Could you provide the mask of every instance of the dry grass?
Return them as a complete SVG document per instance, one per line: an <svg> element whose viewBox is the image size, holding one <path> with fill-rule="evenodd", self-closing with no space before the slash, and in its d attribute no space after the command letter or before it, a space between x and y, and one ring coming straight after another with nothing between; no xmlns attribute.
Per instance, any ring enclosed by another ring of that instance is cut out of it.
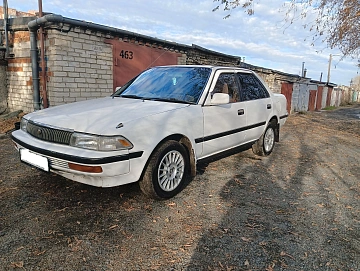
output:
<svg viewBox="0 0 360 271"><path fill-rule="evenodd" d="M18 117L14 117L9 119L1 120L0 121L0 134L2 134L6 133L10 131L15 128L14 127L15 123L20 121L22 116L24 115L24 113L20 113Z"/></svg>

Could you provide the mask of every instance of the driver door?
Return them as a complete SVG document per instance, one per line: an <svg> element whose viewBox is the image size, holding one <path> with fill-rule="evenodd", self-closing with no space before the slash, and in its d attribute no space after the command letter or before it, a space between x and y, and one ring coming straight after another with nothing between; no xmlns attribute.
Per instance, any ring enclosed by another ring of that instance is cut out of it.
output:
<svg viewBox="0 0 360 271"><path fill-rule="evenodd" d="M215 154L242 144L245 140L245 132L243 129L246 125L245 104L240 101L240 94L239 87L236 75L233 71L219 71L211 87L209 95L203 107L204 127L204 137L202 138L203 146L202 158ZM216 105L211 104L211 99L214 93L224 93L229 95L229 103Z"/></svg>

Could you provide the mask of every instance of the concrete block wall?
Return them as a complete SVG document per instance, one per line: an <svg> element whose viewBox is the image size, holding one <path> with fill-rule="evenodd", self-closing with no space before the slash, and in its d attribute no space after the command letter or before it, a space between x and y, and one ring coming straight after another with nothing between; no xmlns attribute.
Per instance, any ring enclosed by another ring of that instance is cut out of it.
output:
<svg viewBox="0 0 360 271"><path fill-rule="evenodd" d="M30 36L28 31L14 31L11 36L10 40L11 52L13 58L8 59L7 74L8 107L9 111L22 110L27 113L33 111L33 106L32 75L30 53Z"/></svg>
<svg viewBox="0 0 360 271"><path fill-rule="evenodd" d="M1 63L0 61L0 114L4 112L8 109L7 100L8 96L7 85L6 66L5 63Z"/></svg>
<svg viewBox="0 0 360 271"><path fill-rule="evenodd" d="M294 80L295 79L291 76L287 76L282 74L280 74L273 70L252 65L244 62L242 62L241 64L240 62L240 67L252 70L258 74L270 89L273 93L281 93L282 84L285 82L293 82Z"/></svg>
<svg viewBox="0 0 360 271"><path fill-rule="evenodd" d="M224 55L218 55L199 50L195 49L191 49L186 52L187 59L186 60L186 64L189 65L210 65L229 66L238 66L238 58Z"/></svg>
<svg viewBox="0 0 360 271"><path fill-rule="evenodd" d="M47 88L48 92L49 106L54 106L62 104L103 97L111 95L113 87L113 67L112 50L111 45L104 43L105 36L101 33L95 33L88 30L84 30L76 28L67 33L61 32L57 30L48 30L47 47L47 55L48 79Z"/></svg>
<svg viewBox="0 0 360 271"><path fill-rule="evenodd" d="M182 54L181 57L178 57L178 65L186 65L187 59L187 55L186 54Z"/></svg>
<svg viewBox="0 0 360 271"><path fill-rule="evenodd" d="M265 73L257 71L255 71L263 80L273 93L281 93L281 87L282 81L276 79L276 74L274 73Z"/></svg>

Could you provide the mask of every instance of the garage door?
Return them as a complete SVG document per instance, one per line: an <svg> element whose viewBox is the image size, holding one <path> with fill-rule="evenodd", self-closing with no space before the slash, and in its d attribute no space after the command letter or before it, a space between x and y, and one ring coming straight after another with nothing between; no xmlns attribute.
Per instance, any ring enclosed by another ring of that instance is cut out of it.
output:
<svg viewBox="0 0 360 271"><path fill-rule="evenodd" d="M149 46L136 44L117 40L106 40L105 42L113 45L113 84L114 89L119 86L123 86L127 82L134 77L144 70L154 66L167 65L176 65L178 62L178 58L181 54L162 49L154 48Z"/></svg>

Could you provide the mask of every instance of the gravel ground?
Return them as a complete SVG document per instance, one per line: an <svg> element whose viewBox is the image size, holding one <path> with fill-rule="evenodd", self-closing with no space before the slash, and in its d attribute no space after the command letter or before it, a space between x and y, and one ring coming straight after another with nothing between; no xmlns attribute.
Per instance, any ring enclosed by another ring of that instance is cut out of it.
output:
<svg viewBox="0 0 360 271"><path fill-rule="evenodd" d="M20 163L16 152L8 136L0 138L0 270L270 270L360 270L360 104L331 111L291 115L281 132L281 140L270 157L257 157L249 150L205 164L199 165L198 174L182 193L167 201L154 201L143 196L137 184L105 189L95 188L70 181L58 176L41 172Z"/></svg>

